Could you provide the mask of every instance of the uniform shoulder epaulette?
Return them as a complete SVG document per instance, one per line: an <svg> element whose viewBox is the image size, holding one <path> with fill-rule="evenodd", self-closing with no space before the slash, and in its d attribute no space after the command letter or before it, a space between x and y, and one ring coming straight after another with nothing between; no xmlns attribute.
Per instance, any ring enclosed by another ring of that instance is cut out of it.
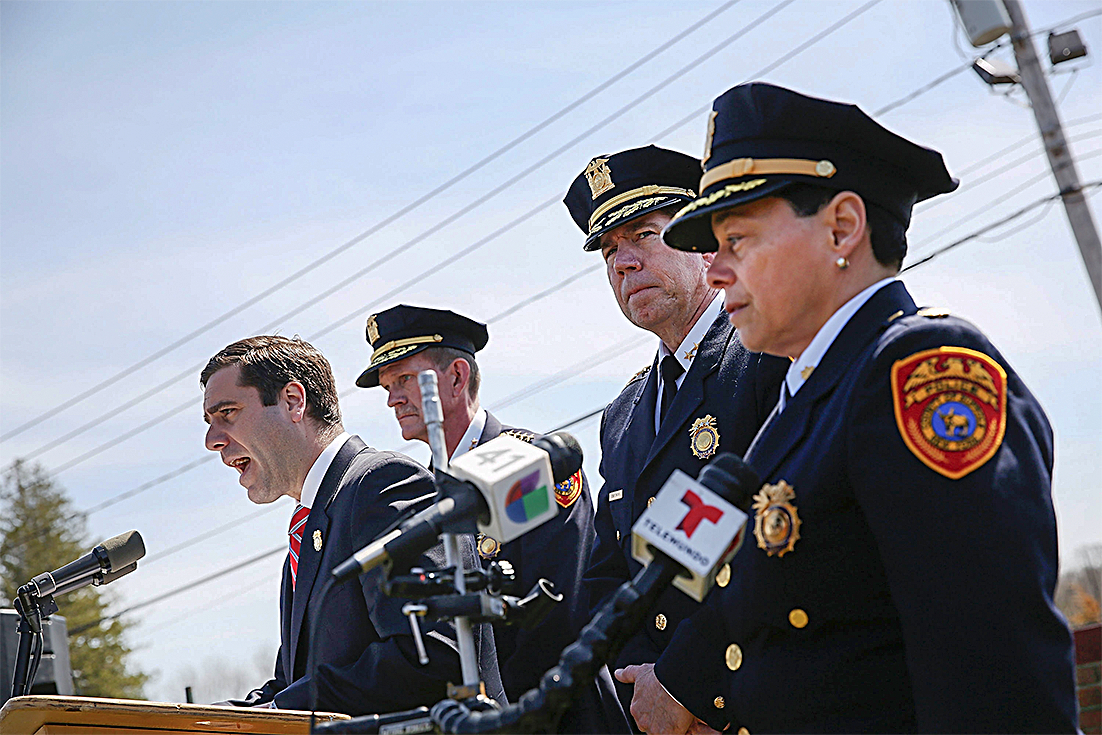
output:
<svg viewBox="0 0 1102 735"><path fill-rule="evenodd" d="M528 443L532 443L536 435L534 433L519 429L508 429L501 432L501 435L510 436Z"/></svg>
<svg viewBox="0 0 1102 735"><path fill-rule="evenodd" d="M928 318L944 318L949 316L950 312L948 309L940 307L923 307L918 310L915 315Z"/></svg>
<svg viewBox="0 0 1102 735"><path fill-rule="evenodd" d="M627 385L630 385L634 382L646 376L651 368L650 364L639 371L630 378Z"/></svg>

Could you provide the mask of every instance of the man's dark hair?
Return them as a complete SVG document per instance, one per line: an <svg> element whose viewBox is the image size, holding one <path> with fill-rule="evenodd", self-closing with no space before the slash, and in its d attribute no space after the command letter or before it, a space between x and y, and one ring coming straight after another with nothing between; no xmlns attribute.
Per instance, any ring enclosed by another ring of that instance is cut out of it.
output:
<svg viewBox="0 0 1102 735"><path fill-rule="evenodd" d="M875 258L880 264L893 267L898 271L907 252L906 228L886 211L862 198L866 206L867 225ZM806 184L794 184L781 190L775 195L788 202L797 216L808 217L817 213L831 201L839 192L832 189Z"/></svg>
<svg viewBox="0 0 1102 735"><path fill-rule="evenodd" d="M334 378L329 362L316 348L301 339L270 335L263 335L237 341L224 348L209 360L200 377L200 385L205 388L211 377L222 368L240 365L238 385L257 388L263 405L270 406L277 402L279 393L289 382L297 381L305 387L307 407L305 414L325 427L335 427L342 423Z"/></svg>
<svg viewBox="0 0 1102 735"><path fill-rule="evenodd" d="M463 350L447 347L431 347L425 350L426 355L438 371L443 372L457 359L465 360L470 365L470 378L468 384L468 395L473 399L477 399L481 380L480 372L474 355Z"/></svg>

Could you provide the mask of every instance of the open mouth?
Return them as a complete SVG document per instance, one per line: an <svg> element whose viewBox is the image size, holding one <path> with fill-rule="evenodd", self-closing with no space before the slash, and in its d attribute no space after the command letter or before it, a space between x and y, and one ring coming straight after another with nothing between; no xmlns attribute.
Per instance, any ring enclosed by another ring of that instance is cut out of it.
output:
<svg viewBox="0 0 1102 735"><path fill-rule="evenodd" d="M251 459L247 457L243 457L227 462L228 465L237 469L242 475L251 462Z"/></svg>

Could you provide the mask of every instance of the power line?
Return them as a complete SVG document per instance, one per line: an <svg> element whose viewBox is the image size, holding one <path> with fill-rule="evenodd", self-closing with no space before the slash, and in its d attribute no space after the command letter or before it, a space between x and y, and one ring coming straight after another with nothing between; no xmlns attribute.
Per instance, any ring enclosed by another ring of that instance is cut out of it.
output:
<svg viewBox="0 0 1102 735"><path fill-rule="evenodd" d="M118 612L77 627L69 631L69 637L74 636L108 621L116 619L126 614L157 603L210 582L282 552L287 553L287 544L282 544L277 547L203 577L199 578L149 599L126 608Z"/></svg>
<svg viewBox="0 0 1102 735"><path fill-rule="evenodd" d="M766 12L615 112L522 171L488 192L384 255L369 265L282 315L276 320L260 328L256 333L265 333L279 324L349 285L378 267L401 254L513 186L526 177L623 115L719 52L796 0L783 0L778 5ZM447 262L452 262L555 203L549 201L523 215L512 223ZM198 365L176 376L153 391L147 391L142 397L124 404L129 408L202 368ZM71 438L120 413L117 407L67 435ZM328 326L311 338L316 339L370 309L369 305ZM92 451L90 457L108 447L110 442ZM169 412L154 422L158 423L175 414Z"/></svg>
<svg viewBox="0 0 1102 735"><path fill-rule="evenodd" d="M1007 216L947 245L940 248L919 260L901 269L900 273L904 273L922 265L947 252L961 245L977 238L996 228L1013 220L1046 203L1060 198L1064 194L1058 193L1039 199ZM1102 185L1102 181L1096 181L1085 184L1081 187L1084 192L1089 189L1096 189Z"/></svg>
<svg viewBox="0 0 1102 735"><path fill-rule="evenodd" d="M580 97L447 181L377 223L362 233L313 261L279 282L163 348L78 395L60 404L1 436L0 443L13 437L110 386L255 304L357 244L463 180L533 136L685 38L737 3L739 0L730 0L718 8Z"/></svg>
<svg viewBox="0 0 1102 735"><path fill-rule="evenodd" d="M612 114L499 186L426 230L419 235L342 282L339 288L346 286L382 263L411 247L500 193L607 125L716 54L739 38L763 23L796 0L783 0L778 5L766 12ZM790 59L881 1L872 0L863 6L818 34L761 71L760 76ZM536 207L494 233L428 271L433 272L462 257L552 205L558 197ZM312 335L309 339L317 339L350 320L370 310L380 299L347 315ZM118 442L112 439L62 466L67 469L108 449ZM171 410L143 425L141 432L188 408L186 404ZM119 413L115 410L99 418L98 422ZM130 438L141 431L134 430L124 435L123 439ZM262 328L262 333L281 322L277 321ZM183 377L202 367L201 365L177 377ZM281 320L299 311L293 310L282 316ZM330 288L325 295L331 295L338 288ZM414 278L408 283L417 283L421 278ZM685 118L674 129L692 118ZM392 291L387 297L401 291Z"/></svg>

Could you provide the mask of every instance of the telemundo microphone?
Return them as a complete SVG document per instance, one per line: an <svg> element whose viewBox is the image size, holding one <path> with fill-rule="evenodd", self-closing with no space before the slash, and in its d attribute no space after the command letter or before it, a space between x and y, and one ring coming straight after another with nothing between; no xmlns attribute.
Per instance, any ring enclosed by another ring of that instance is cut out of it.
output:
<svg viewBox="0 0 1102 735"><path fill-rule="evenodd" d="M733 558L743 543L753 494L761 488L761 481L757 473L734 453L722 453L703 468L696 481L678 469L673 471L651 504L632 527L632 556L645 565L652 562L655 549L683 568L673 581L673 585L695 600L702 601L714 584L719 570Z"/></svg>
<svg viewBox="0 0 1102 735"><path fill-rule="evenodd" d="M388 562L397 568L413 562L417 556L437 543L441 532L473 532L476 528L504 544L543 524L558 513L554 486L568 479L582 467L582 451L576 439L568 433L559 432L540 437L529 443L510 436L500 436L466 453L450 464L448 473L437 471L437 481L442 498L395 529L360 550L333 570L332 575L339 582Z"/></svg>
<svg viewBox="0 0 1102 735"><path fill-rule="evenodd" d="M108 539L80 558L51 572L46 572L35 577L29 582L38 597L70 592L88 585L98 585L107 584L137 568L137 561L145 555L144 543L140 534L133 530Z"/></svg>

